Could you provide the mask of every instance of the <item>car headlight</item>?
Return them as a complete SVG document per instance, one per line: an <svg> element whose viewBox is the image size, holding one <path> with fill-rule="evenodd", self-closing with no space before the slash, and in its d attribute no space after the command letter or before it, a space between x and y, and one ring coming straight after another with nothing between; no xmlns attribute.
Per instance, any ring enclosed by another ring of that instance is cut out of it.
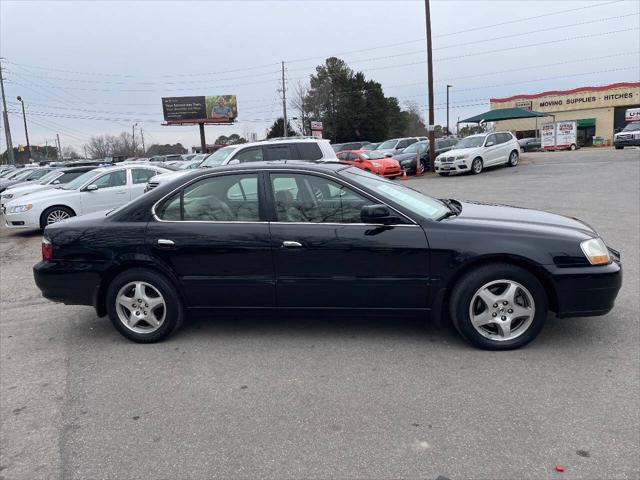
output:
<svg viewBox="0 0 640 480"><path fill-rule="evenodd" d="M598 265L607 264L611 262L608 250L603 240L599 237L581 242L580 246L584 254L592 265Z"/></svg>
<svg viewBox="0 0 640 480"><path fill-rule="evenodd" d="M9 199L13 198L13 194L9 193L5 194L3 194L0 196L4 199Z"/></svg>
<svg viewBox="0 0 640 480"><path fill-rule="evenodd" d="M377 162L372 162L372 165L376 168L382 168L382 164L381 164Z"/></svg>
<svg viewBox="0 0 640 480"><path fill-rule="evenodd" d="M33 205L31 204L28 204L24 205L18 205L14 206L9 209L9 213L21 213L29 210L32 209Z"/></svg>
<svg viewBox="0 0 640 480"><path fill-rule="evenodd" d="M466 158L469 156L466 154L462 155L460 155L455 157L455 160L461 160Z"/></svg>

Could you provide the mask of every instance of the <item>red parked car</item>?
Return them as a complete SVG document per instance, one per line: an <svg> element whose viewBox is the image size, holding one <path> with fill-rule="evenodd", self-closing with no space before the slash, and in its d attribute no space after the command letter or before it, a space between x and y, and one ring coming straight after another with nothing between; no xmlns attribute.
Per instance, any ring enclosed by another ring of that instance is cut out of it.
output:
<svg viewBox="0 0 640 480"><path fill-rule="evenodd" d="M356 150L350 151L341 151L336 154L339 160L343 163L349 164L370 172L386 177L393 178L401 175L401 168L399 163L394 159L390 158L379 152L374 151Z"/></svg>

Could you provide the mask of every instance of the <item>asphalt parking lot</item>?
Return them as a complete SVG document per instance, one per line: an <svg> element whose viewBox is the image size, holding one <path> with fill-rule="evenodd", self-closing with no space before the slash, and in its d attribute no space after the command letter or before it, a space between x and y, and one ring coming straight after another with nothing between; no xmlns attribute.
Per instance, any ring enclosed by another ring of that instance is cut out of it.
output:
<svg viewBox="0 0 640 480"><path fill-rule="evenodd" d="M476 479L493 478L640 479L640 370L639 285L640 149L607 150L525 154L519 167L488 170L477 176L411 178L406 184L435 196L488 201L543 209L581 218L596 228L610 245L621 251L626 276L614 310L604 317L557 319L551 315L540 337L526 348L510 352L483 352L466 345L450 328L425 325L421 318L320 316L296 317L236 317L193 319L177 334L162 344L140 345L128 342L90 308L53 304L43 299L33 281L31 267L40 257L40 233L0 228L0 441L0 479L302 478L423 478ZM556 463L566 467L564 474L554 471Z"/></svg>

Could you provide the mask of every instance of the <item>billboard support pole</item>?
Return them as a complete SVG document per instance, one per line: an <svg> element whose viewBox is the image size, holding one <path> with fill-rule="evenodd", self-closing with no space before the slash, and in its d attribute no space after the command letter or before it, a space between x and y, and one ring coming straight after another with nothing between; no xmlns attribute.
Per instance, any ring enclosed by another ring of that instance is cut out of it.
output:
<svg viewBox="0 0 640 480"><path fill-rule="evenodd" d="M205 134L204 123L198 123L199 127L201 146L201 153L206 153L206 143Z"/></svg>

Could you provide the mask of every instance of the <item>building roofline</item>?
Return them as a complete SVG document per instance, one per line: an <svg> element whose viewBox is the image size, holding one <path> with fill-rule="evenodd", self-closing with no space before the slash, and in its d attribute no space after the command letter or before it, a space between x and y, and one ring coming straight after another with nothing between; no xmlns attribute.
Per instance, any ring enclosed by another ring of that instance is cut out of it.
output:
<svg viewBox="0 0 640 480"><path fill-rule="evenodd" d="M577 93L583 91L600 91L619 88L630 87L640 87L640 82L620 82L602 86L592 86L580 87L568 90L552 90L534 94L524 94L501 98L491 98L489 103L495 103L506 102L521 99L531 99L554 95L563 95Z"/></svg>

